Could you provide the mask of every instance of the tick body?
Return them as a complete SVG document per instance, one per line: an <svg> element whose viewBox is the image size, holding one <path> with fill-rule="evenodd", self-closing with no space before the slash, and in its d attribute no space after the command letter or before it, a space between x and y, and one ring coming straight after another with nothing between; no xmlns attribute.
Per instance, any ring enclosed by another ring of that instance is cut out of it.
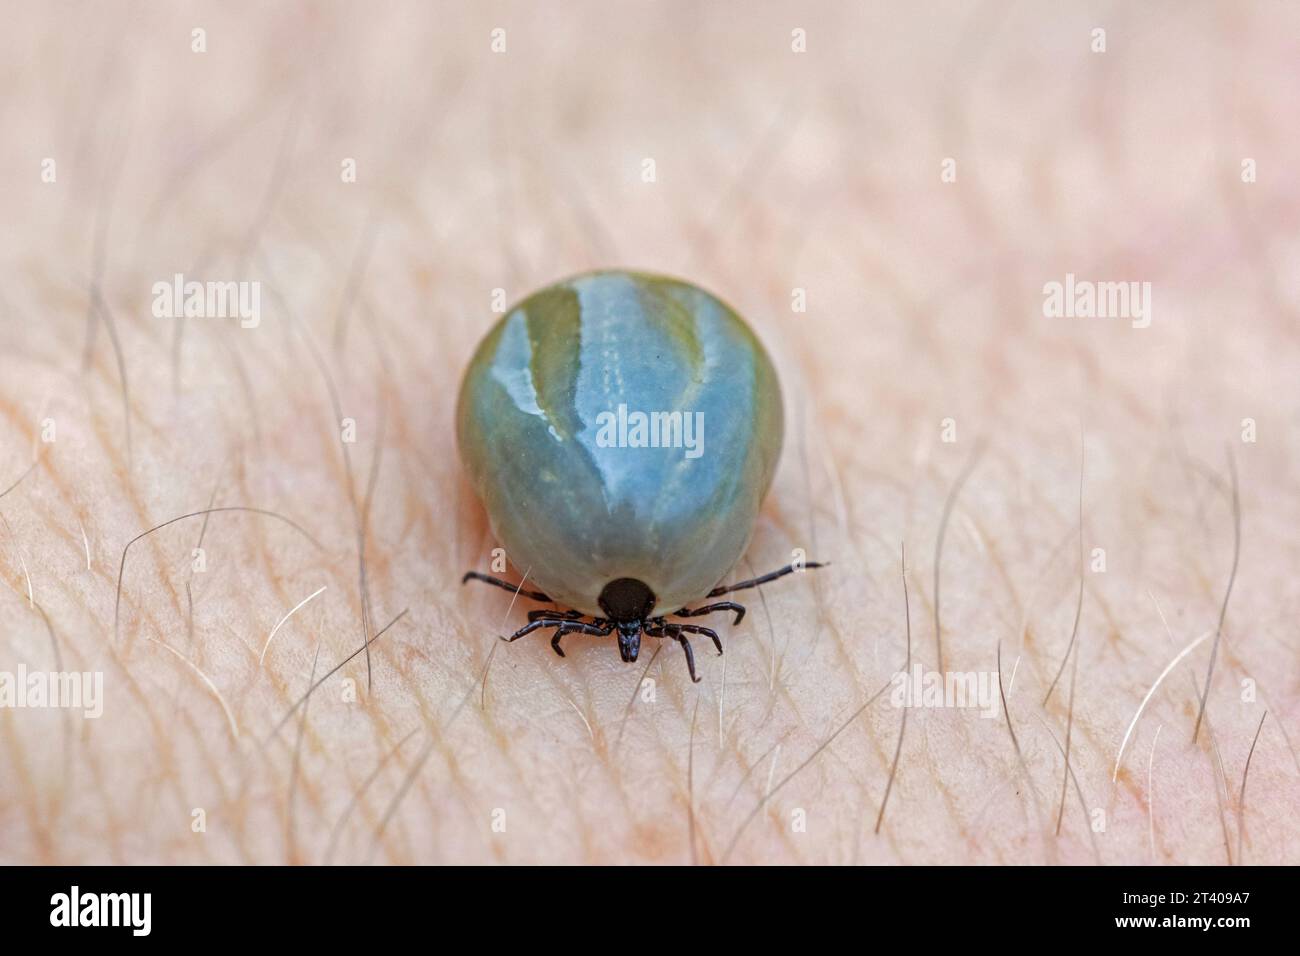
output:
<svg viewBox="0 0 1300 956"><path fill-rule="evenodd" d="M775 371L761 344L740 317L720 300L687 282L639 273L608 271L582 275L554 284L525 299L502 318L479 345L462 383L457 414L458 445L469 477L487 510L494 536L539 590L525 586L522 595L559 606L530 612L530 622L508 640L545 628L554 629L552 647L563 657L560 641L566 634L616 635L623 661L636 661L642 635L673 638L684 646L692 678L697 680L688 634L704 634L721 650L721 642L711 629L669 620L726 610L743 617L744 607L728 601L691 609L689 604L788 574L792 567L723 589L718 585L745 552L777 463L783 436L782 401ZM516 590L518 586L472 571L464 576Z"/></svg>

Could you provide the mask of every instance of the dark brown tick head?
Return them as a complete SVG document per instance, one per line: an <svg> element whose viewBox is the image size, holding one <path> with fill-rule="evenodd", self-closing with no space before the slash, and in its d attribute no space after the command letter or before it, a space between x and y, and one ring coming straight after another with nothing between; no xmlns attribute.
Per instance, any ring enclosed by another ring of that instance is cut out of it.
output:
<svg viewBox="0 0 1300 956"><path fill-rule="evenodd" d="M619 651L624 662L636 662L639 652L642 627L651 614L656 602L655 595L643 581L630 578L620 578L610 582L603 588L598 600L598 604L609 620L616 625L618 632Z"/></svg>

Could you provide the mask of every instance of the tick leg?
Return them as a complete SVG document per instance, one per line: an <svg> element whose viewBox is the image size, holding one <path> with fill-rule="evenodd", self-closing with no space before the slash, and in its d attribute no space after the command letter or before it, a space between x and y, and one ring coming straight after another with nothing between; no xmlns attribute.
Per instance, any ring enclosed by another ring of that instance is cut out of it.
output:
<svg viewBox="0 0 1300 956"><path fill-rule="evenodd" d="M545 618L552 619L558 618L577 619L583 617L582 613L575 610L567 611L557 611L549 609L533 609L528 612L528 620L531 622Z"/></svg>
<svg viewBox="0 0 1300 956"><path fill-rule="evenodd" d="M467 571L462 578L462 585L471 580L475 580L490 584L511 592L534 600L548 603L552 601L550 597L539 591L522 590L522 585L516 585L500 579L474 571Z"/></svg>
<svg viewBox="0 0 1300 956"><path fill-rule="evenodd" d="M680 632L698 633L709 637L714 643L718 651L718 655L722 655L723 649L719 637L715 631L709 628L695 625L684 624L680 625L673 623L672 627Z"/></svg>
<svg viewBox="0 0 1300 956"><path fill-rule="evenodd" d="M608 636L614 626L602 620L597 623L591 623L571 618L560 618L552 616L546 616L532 620L509 637L500 638L507 642L512 642L536 630L553 626L559 630L551 645L563 656L556 643L563 634L577 632L599 636Z"/></svg>
<svg viewBox="0 0 1300 956"><path fill-rule="evenodd" d="M549 627L566 628L566 632L580 630L585 633L597 634L603 636L608 635L609 629L566 618L557 618L553 616L546 616L531 620L508 638L502 637L507 642L512 642L538 629Z"/></svg>
<svg viewBox="0 0 1300 956"><path fill-rule="evenodd" d="M681 644L685 653L692 682L699 683L700 679L696 674L693 650L689 640L682 634L683 630L713 633L705 628L701 628L691 625L682 625L664 622L662 618L651 619L650 626L643 628L643 633L650 636L672 638ZM718 639L713 635L715 641Z"/></svg>
<svg viewBox="0 0 1300 956"><path fill-rule="evenodd" d="M558 626L566 622L559 620L555 620L547 618L541 618L531 621L516 631L509 637L502 637L502 641L511 642L517 640L538 629L550 626Z"/></svg>
<svg viewBox="0 0 1300 956"><path fill-rule="evenodd" d="M694 683L699 683L700 679L696 674L693 650L689 641L681 632L681 626L671 625L671 631L670 636L681 644L684 650L687 659L688 667L691 678Z"/></svg>
<svg viewBox="0 0 1300 956"><path fill-rule="evenodd" d="M686 617L701 616L721 611L735 611L736 615L733 621L733 626L739 624L746 613L746 609L743 605L730 601L724 601L693 609L683 608L675 612L675 616Z"/></svg>
<svg viewBox="0 0 1300 956"><path fill-rule="evenodd" d="M781 569L744 581L731 585L716 587L708 593L707 597L714 597L735 591L758 586L799 570L793 565L788 565ZM803 569L811 569L825 566L825 563L813 562L809 561L803 565Z"/></svg>
<svg viewBox="0 0 1300 956"><path fill-rule="evenodd" d="M567 634L577 632L602 636L607 636L610 632L610 627L578 621L552 622L557 628L556 633L552 636L551 645L554 651L561 657L566 656L560 646L561 638Z"/></svg>

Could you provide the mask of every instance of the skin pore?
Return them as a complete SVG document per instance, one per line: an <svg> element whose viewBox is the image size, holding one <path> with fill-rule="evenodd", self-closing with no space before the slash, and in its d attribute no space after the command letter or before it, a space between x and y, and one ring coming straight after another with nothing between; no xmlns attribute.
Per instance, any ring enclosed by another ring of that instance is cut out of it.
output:
<svg viewBox="0 0 1300 956"><path fill-rule="evenodd" d="M1269 4L1182 10L1176 32L1144 10L937 5L916 12L650 5L556 19L529 5L165 9L108 3L71 14L32 7L0 39L12 91L0 104L6 216L0 315L0 671L101 673L103 710L0 706L0 862L1293 863L1300 859L1296 568L1300 567L1296 228L1293 10ZM787 444L738 579L786 565L799 552L832 565L744 593L745 621L717 624L726 655L695 642L701 684L691 684L679 646L648 636L635 665L621 662L614 637L567 636L562 660L542 636L501 644L539 604L459 581L467 568L492 574L495 544L454 452L453 411L463 365L502 307L562 276L612 265L676 274L716 292L748 319L776 361L786 399ZM258 318L156 315L154 286L185 279L258 283ZM1151 283L1146 313L1046 315L1048 283ZM964 705L923 692L936 670L974 689ZM899 671L924 706L897 707Z"/></svg>

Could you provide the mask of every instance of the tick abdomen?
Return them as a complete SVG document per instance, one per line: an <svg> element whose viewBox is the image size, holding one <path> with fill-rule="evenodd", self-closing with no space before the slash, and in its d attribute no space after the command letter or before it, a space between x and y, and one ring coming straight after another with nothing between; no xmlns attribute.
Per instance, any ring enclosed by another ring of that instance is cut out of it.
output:
<svg viewBox="0 0 1300 956"><path fill-rule="evenodd" d="M671 279L624 272L600 272L557 283L526 299L503 317L478 348L463 384L458 412L458 435L462 457L488 512L494 534L514 565L560 604L598 615L597 597L609 581L622 577L643 580L656 595L658 613L668 613L702 596L732 568L747 546L762 498L769 487L782 441L781 395L770 360L744 322L722 302L694 286Z"/></svg>

